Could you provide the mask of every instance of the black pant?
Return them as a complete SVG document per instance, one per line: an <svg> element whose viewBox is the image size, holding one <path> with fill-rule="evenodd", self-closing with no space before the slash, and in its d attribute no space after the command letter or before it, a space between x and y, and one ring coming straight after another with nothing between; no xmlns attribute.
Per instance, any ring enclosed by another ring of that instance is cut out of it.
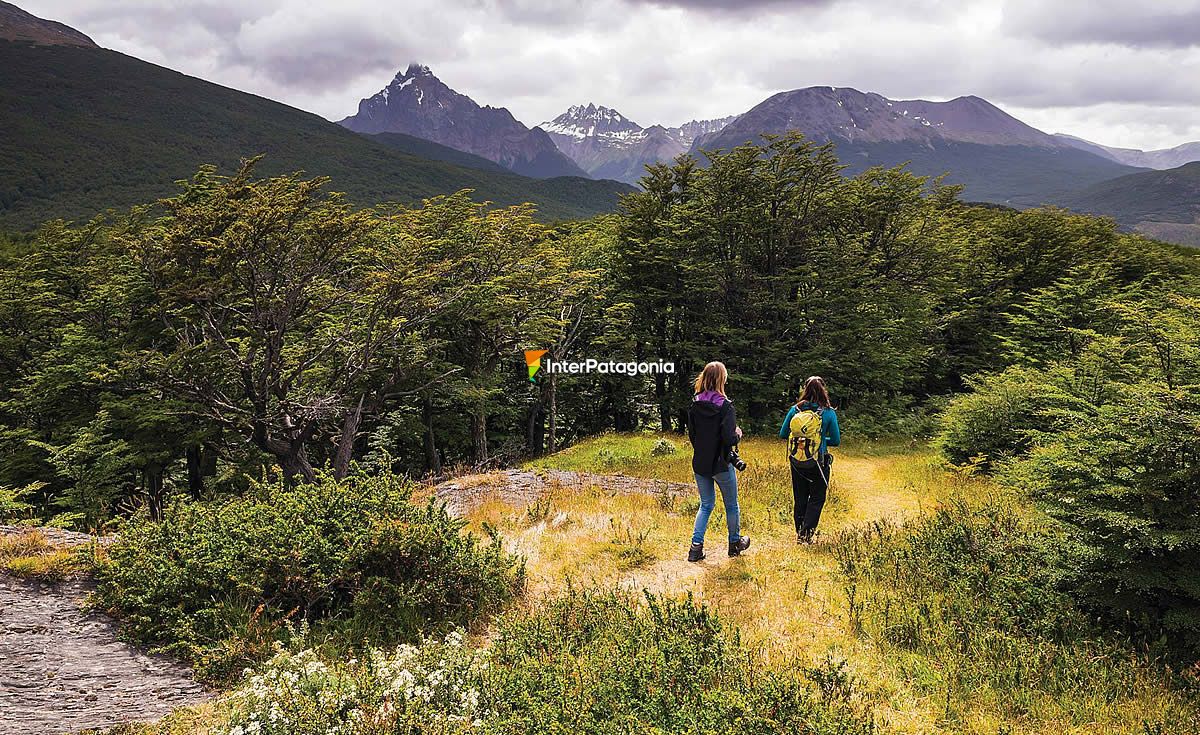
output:
<svg viewBox="0 0 1200 735"><path fill-rule="evenodd" d="M796 459L791 458L791 472L794 506L794 521L797 534L808 533L817 527L827 495L829 466L814 464L810 466L801 465Z"/></svg>

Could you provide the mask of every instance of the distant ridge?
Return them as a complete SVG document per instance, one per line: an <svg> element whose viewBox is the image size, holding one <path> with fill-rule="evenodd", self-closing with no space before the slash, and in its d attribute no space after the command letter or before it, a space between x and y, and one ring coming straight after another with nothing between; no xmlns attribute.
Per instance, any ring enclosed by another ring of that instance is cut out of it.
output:
<svg viewBox="0 0 1200 735"><path fill-rule="evenodd" d="M1196 161L1200 161L1200 141L1184 143L1171 148L1145 151L1138 149L1121 148L1106 146L1065 134L1056 134L1055 137L1060 138L1069 145L1101 155L1115 161L1128 165L1159 170L1175 168Z"/></svg>
<svg viewBox="0 0 1200 735"><path fill-rule="evenodd" d="M98 47L91 38L79 31L59 22L39 18L14 5L0 0L0 40L29 42L41 45L64 45Z"/></svg>
<svg viewBox="0 0 1200 735"><path fill-rule="evenodd" d="M776 94L742 114L719 131L697 137L690 150L730 149L749 141L758 141L763 133L781 134L795 129L817 142L832 142L851 175L869 167L908 164L915 173L930 176L948 174L946 182L963 185L965 199L1021 207L1058 203L1078 189L1138 170L1092 152L1081 150L1018 120L982 98L967 95L944 102L893 99L848 87L807 87Z"/></svg>
<svg viewBox="0 0 1200 735"><path fill-rule="evenodd" d="M1083 212L1111 216L1124 226L1151 236L1192 245L1200 245L1200 162L1192 162L1173 169L1144 171L1116 178L1087 187L1064 201L1065 206Z"/></svg>
<svg viewBox="0 0 1200 735"><path fill-rule="evenodd" d="M430 160L441 161L458 166L497 173L513 173L499 164L482 157L420 138L400 133L380 133L378 134L362 134L367 138L382 145L413 156Z"/></svg>

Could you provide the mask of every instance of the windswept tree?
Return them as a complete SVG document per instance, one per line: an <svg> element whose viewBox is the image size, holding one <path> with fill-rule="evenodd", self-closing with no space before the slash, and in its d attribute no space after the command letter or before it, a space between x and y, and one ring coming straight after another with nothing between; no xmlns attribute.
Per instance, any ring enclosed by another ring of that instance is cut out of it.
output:
<svg viewBox="0 0 1200 735"><path fill-rule="evenodd" d="M212 168L202 169L179 195L162 202L167 214L132 235L130 246L147 277L168 342L154 359L154 374L168 392L190 403L204 418L239 433L278 462L286 479L314 480L312 450L317 443L335 436L335 472L344 472L364 409L394 384L394 377L422 359L421 345L414 327L439 309L416 262L420 252L409 243L381 238L376 219L370 211L356 211L338 195L324 192L325 180L287 176L255 181L251 160L233 177L218 176Z"/></svg>

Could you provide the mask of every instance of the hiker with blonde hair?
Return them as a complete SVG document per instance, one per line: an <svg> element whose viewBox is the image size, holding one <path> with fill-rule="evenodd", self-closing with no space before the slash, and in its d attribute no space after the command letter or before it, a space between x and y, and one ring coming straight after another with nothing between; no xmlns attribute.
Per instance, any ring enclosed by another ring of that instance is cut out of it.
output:
<svg viewBox="0 0 1200 735"><path fill-rule="evenodd" d="M750 546L750 538L740 535L740 511L738 503L736 469L730 462L730 454L742 436L741 429L737 427L735 410L725 391L728 373L724 363L715 361L707 363L696 379L694 386L694 397L688 412L687 428L693 451L692 465L700 499L700 505L696 517L688 561L697 562L705 558L703 543L710 516L715 506L716 488L720 488L726 515L730 557L738 556Z"/></svg>
<svg viewBox="0 0 1200 735"><path fill-rule="evenodd" d="M789 409L778 436L787 439L794 503L794 521L798 544L812 544L826 498L833 459L827 448L840 445L840 429L836 413L832 407L824 379L819 376L811 376L805 381L799 400Z"/></svg>

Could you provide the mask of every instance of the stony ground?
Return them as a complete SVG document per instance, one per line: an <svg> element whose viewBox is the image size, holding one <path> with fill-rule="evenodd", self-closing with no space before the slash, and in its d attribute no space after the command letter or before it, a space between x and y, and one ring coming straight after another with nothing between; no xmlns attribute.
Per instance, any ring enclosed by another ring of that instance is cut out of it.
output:
<svg viewBox="0 0 1200 735"><path fill-rule="evenodd" d="M514 469L488 473L462 476L436 485L432 491L439 501L444 502L449 513L458 516L465 516L487 501L495 500L518 508L530 504L544 495L551 488L580 488L597 485L614 494L681 495L695 494L695 487L689 484L619 475L603 475L553 469L521 470Z"/></svg>
<svg viewBox="0 0 1200 735"><path fill-rule="evenodd" d="M72 580L52 586L23 581L0 573L0 735L49 735L157 719L175 708L203 701L208 695L185 667L165 657L151 655L118 640L116 623L102 614L84 612L82 606L90 588L85 580ZM484 501L494 499L520 507L540 498L548 487L602 485L616 493L674 494L691 490L690 486L621 476L602 476L551 470L535 471L509 471L462 477L436 486L431 490L453 515L464 515ZM63 548L76 547L97 540L86 534L50 529L39 529L52 545ZM0 535L24 533L26 529L0 525Z"/></svg>
<svg viewBox="0 0 1200 735"><path fill-rule="evenodd" d="M53 586L23 581L0 573L0 735L52 735L158 718L177 707L197 703L208 696L183 666L163 657L150 655L117 640L116 624L104 615L83 612L82 605L90 589L84 580L71 580ZM56 545L68 546L89 541L89 537L61 532L48 535Z"/></svg>

